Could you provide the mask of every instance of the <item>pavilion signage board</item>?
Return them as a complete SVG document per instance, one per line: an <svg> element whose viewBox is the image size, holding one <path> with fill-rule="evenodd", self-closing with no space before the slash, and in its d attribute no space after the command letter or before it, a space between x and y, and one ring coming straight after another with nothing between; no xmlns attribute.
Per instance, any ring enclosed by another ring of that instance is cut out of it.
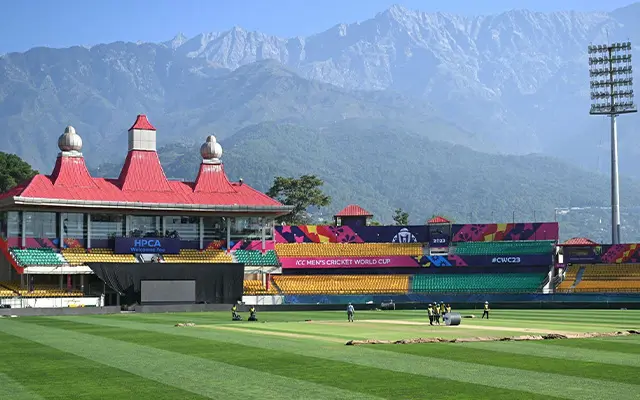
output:
<svg viewBox="0 0 640 400"><path fill-rule="evenodd" d="M448 235L444 234L439 234L431 233L430 238L430 247L435 248L444 248L449 247L449 244L450 240Z"/></svg>
<svg viewBox="0 0 640 400"><path fill-rule="evenodd" d="M552 254L546 255L518 255L510 256L506 255L496 256L481 255L473 256L460 256L468 266L535 266L552 265L553 261Z"/></svg>
<svg viewBox="0 0 640 400"><path fill-rule="evenodd" d="M115 238L115 244L114 253L119 254L179 254L180 250L180 238L123 238Z"/></svg>

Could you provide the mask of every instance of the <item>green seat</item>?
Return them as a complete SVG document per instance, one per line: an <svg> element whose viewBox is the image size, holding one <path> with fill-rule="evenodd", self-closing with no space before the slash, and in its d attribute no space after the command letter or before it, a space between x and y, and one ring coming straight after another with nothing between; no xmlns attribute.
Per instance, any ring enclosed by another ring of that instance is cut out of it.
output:
<svg viewBox="0 0 640 400"><path fill-rule="evenodd" d="M57 253L54 249L48 248L39 248L19 249L15 248L11 250L18 264L24 267L27 266L55 266L64 264L64 259L61 254Z"/></svg>
<svg viewBox="0 0 640 400"><path fill-rule="evenodd" d="M492 273L490 274L435 274L415 275L413 278L411 288L413 292L420 293L528 293L537 292L547 275L546 273Z"/></svg>
<svg viewBox="0 0 640 400"><path fill-rule="evenodd" d="M451 253L462 256L491 255L524 255L553 254L555 241L533 241L521 240L519 241L501 241L479 242L458 242L450 249Z"/></svg>
<svg viewBox="0 0 640 400"><path fill-rule="evenodd" d="M235 254L237 261L246 265L253 266L274 266L278 265L278 260L276 254L274 250L269 250L263 254L261 250L236 250L234 254Z"/></svg>

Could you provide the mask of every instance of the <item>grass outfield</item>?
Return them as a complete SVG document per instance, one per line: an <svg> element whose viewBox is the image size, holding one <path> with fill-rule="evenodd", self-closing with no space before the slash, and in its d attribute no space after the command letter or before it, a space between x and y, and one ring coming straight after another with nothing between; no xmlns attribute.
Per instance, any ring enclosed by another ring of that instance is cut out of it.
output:
<svg viewBox="0 0 640 400"><path fill-rule="evenodd" d="M425 337L517 336L532 333L576 333L640 328L640 310L493 310L490 320L464 319L458 327L429 327L424 312L410 311L356 312L356 323L347 323L345 312L259 312L260 323L230 322L230 313L162 314L125 314L102 316L1 318L0 323L0 399L14 400L29 399L214 399L218 400L255 399L458 399L640 399L640 336L519 342L432 343L428 344L344 346L349 339L371 339L392 340ZM194 322L195 327L173 327L178 322Z"/></svg>

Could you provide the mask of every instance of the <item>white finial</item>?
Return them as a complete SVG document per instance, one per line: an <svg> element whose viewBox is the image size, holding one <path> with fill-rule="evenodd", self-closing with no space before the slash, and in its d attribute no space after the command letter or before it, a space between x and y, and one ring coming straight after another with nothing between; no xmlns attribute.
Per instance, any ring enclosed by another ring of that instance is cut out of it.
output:
<svg viewBox="0 0 640 400"><path fill-rule="evenodd" d="M222 155L222 148L220 144L216 140L215 136L209 135L206 139L205 143L203 143L200 149L200 152L203 159L212 163L220 163L220 159Z"/></svg>
<svg viewBox="0 0 640 400"><path fill-rule="evenodd" d="M71 126L67 126L63 134L59 137L58 142L58 146L61 151L66 152L80 152L82 149L82 140L80 136L76 132L75 128Z"/></svg>

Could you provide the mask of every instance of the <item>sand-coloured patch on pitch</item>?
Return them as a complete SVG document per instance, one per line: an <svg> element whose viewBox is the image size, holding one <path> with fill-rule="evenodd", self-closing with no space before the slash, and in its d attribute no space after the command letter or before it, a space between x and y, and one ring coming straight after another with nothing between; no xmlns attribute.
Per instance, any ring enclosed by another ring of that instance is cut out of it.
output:
<svg viewBox="0 0 640 400"><path fill-rule="evenodd" d="M445 327L449 329L470 329L479 330L502 331L506 331L528 333L562 334L567 335L575 334L576 332L554 330L550 330L546 328L522 328L506 326L497 326L471 325L464 323L457 326L447 326L443 324L438 326ZM397 320L383 320L363 320L359 322L372 323L392 324L397 325L410 325L419 326L423 325L430 326L428 322Z"/></svg>
<svg viewBox="0 0 640 400"><path fill-rule="evenodd" d="M497 341L529 341L546 340L569 339L600 338L598 337L616 337L634 335L640 335L640 330L624 330L626 331L585 333L561 334L529 335L505 337L482 337L460 338L448 339L436 337L437 338L427 338L405 339L393 341L375 340L350 340L344 344L348 345L383 344L407 344L430 343L457 343L474 342Z"/></svg>

